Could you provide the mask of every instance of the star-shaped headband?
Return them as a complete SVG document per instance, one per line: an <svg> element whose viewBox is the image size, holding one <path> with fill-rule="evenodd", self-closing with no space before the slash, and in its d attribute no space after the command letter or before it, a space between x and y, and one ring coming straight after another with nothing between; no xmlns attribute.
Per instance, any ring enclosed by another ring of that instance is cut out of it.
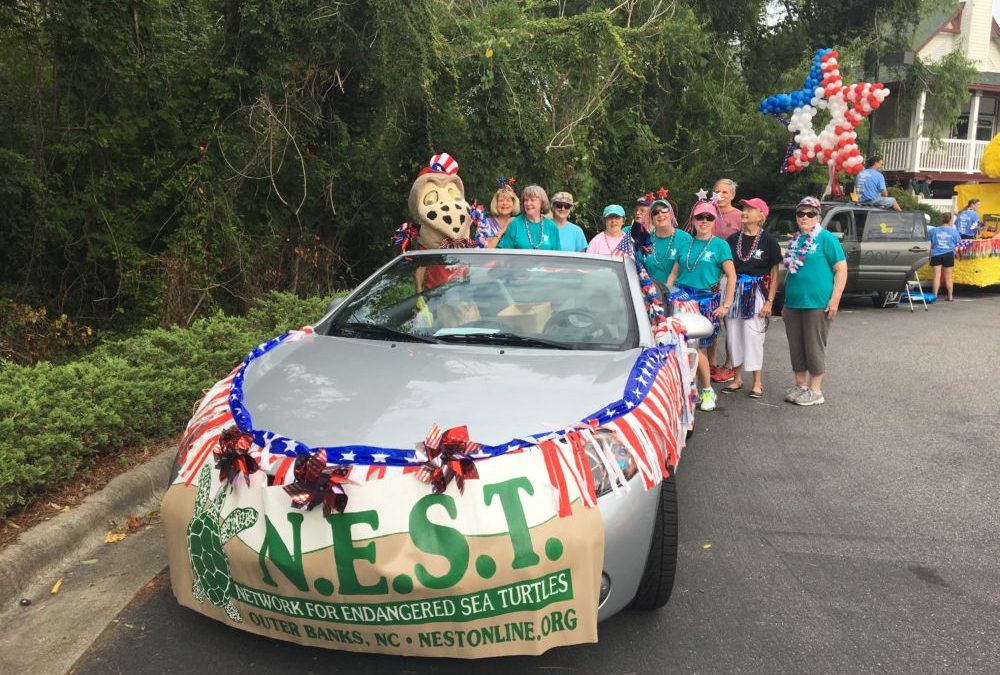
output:
<svg viewBox="0 0 1000 675"><path fill-rule="evenodd" d="M698 201L710 201L716 204L718 203L721 197L720 193L716 192L713 192L711 198L709 198L707 191L702 188L695 193Z"/></svg>

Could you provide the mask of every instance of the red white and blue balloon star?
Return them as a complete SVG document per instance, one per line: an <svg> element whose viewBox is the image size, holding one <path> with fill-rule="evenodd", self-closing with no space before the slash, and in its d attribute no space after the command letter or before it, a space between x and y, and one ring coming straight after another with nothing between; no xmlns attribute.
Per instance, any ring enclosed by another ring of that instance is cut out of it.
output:
<svg viewBox="0 0 1000 675"><path fill-rule="evenodd" d="M863 161L857 142L856 128L865 117L878 108L889 94L889 90L880 83L873 84L864 82L845 85L839 69L837 52L830 49L819 49L814 58L812 67L802 89L789 93L778 94L767 98L759 106L760 111L774 116L787 125L793 136L782 169L783 173L801 171L815 160L851 175L861 172ZM819 109L829 109L832 118L819 134L813 128L813 120Z"/></svg>

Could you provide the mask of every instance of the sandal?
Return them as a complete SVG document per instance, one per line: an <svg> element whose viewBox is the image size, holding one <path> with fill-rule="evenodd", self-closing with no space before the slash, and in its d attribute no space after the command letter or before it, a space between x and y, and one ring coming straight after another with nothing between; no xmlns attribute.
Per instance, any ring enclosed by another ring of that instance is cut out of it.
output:
<svg viewBox="0 0 1000 675"><path fill-rule="evenodd" d="M720 390L722 393L730 394L738 392L742 389L742 384L738 385L732 385L725 387Z"/></svg>
<svg viewBox="0 0 1000 675"><path fill-rule="evenodd" d="M748 392L748 397L754 399L759 399L763 397L763 389L758 390L756 389L751 389L749 393Z"/></svg>

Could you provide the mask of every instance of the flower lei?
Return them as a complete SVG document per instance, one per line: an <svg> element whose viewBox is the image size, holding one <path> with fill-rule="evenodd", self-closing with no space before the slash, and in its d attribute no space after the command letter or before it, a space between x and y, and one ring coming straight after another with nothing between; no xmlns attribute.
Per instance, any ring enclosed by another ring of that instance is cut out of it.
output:
<svg viewBox="0 0 1000 675"><path fill-rule="evenodd" d="M788 274L795 274L804 264L806 256L821 231L821 227L818 223L807 233L799 232L792 240L783 258L783 264L788 270Z"/></svg>

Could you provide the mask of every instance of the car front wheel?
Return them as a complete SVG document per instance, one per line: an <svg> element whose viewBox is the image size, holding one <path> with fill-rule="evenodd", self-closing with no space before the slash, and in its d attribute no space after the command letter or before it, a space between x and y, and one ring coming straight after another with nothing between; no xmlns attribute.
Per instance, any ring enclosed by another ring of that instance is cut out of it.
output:
<svg viewBox="0 0 1000 675"><path fill-rule="evenodd" d="M673 588L677 562L678 520L676 478L672 476L662 482L659 505L650 547L642 577L637 591L629 606L632 610L654 610L662 607L668 602Z"/></svg>

